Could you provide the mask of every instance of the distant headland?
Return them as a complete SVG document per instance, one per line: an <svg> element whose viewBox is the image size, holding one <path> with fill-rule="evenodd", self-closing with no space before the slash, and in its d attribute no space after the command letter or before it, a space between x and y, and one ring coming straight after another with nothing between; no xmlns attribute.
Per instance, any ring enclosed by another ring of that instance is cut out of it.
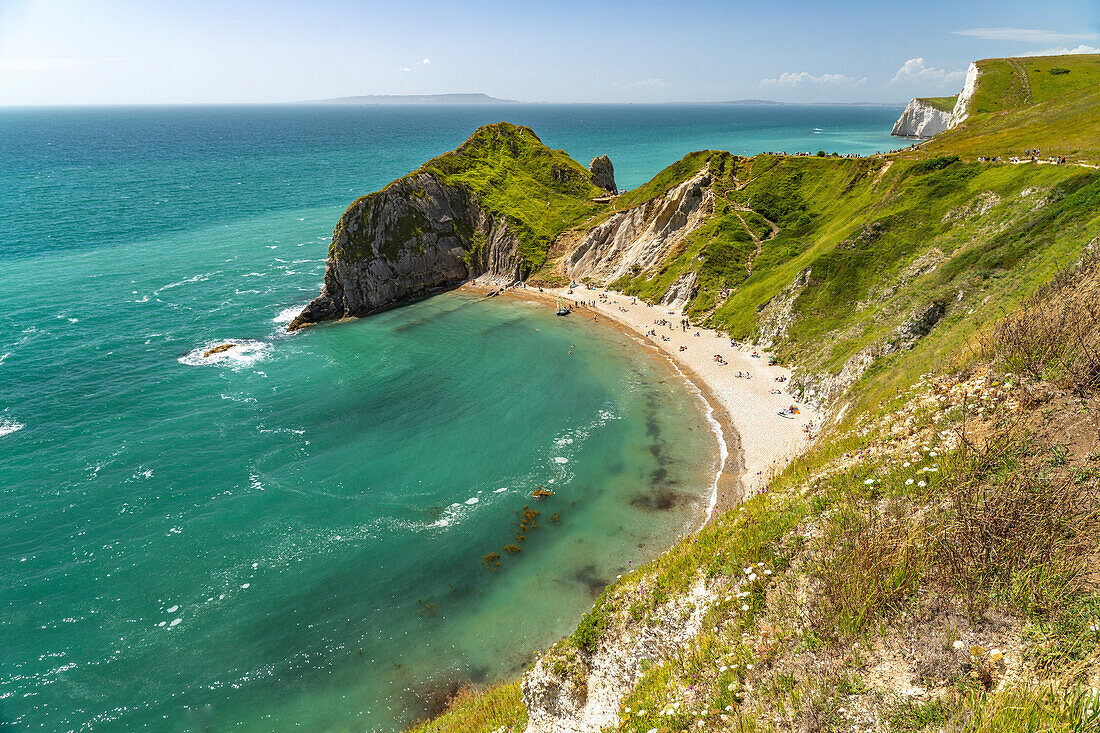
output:
<svg viewBox="0 0 1100 733"><path fill-rule="evenodd" d="M320 100L312 100L308 103L331 104L391 105L420 104L503 104L516 103L516 100L499 99L482 93L445 93L447 94L367 95L351 96Z"/></svg>

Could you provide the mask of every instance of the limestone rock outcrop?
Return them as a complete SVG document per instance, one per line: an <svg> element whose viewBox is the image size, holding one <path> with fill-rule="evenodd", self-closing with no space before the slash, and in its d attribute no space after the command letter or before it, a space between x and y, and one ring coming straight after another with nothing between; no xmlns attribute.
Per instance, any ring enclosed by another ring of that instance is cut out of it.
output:
<svg viewBox="0 0 1100 733"><path fill-rule="evenodd" d="M895 136L929 138L947 129L951 120L951 114L937 108L925 100L914 98L909 103L893 127L891 134Z"/></svg>
<svg viewBox="0 0 1100 733"><path fill-rule="evenodd" d="M519 242L504 220L481 208L475 194L463 187L444 184L428 173L420 172L397 181L381 191L360 198L349 207L336 226L328 255L322 291L290 324L289 330L328 320L365 315L456 286L467 279L489 272L498 279L519 279L521 262L517 254Z"/></svg>
<svg viewBox="0 0 1100 733"><path fill-rule="evenodd" d="M673 246L698 227L713 210L714 195L710 188L710 175L705 171L671 189L667 193L640 206L615 214L587 232L562 262L565 275L576 280L589 278L605 285L628 273L641 272L662 264Z"/></svg>
<svg viewBox="0 0 1100 733"><path fill-rule="evenodd" d="M613 194L618 192L615 182L613 165L607 155L604 155L593 159L590 163L589 169L592 174L591 180L593 184Z"/></svg>

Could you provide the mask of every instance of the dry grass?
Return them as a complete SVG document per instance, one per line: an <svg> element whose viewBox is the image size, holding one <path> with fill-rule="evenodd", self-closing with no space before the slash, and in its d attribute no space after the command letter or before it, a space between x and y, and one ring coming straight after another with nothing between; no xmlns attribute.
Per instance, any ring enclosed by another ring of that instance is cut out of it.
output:
<svg viewBox="0 0 1100 733"><path fill-rule="evenodd" d="M1005 318L984 341L986 353L999 360L1009 369L1037 380L1048 380L1063 388L1080 394L1100 388L1100 254L1091 253L1076 267L1061 272L1027 299L1019 309Z"/></svg>
<svg viewBox="0 0 1100 733"><path fill-rule="evenodd" d="M977 616L991 604L999 602L1027 615L1048 612L1082 589L1100 532L1100 492L1094 483L1080 482L1067 464L1068 460L1059 447L1035 442L1032 436L1010 426L1001 426L979 447L964 445L957 460L962 463L945 483L945 510L935 533L937 569L941 578L956 589L973 615Z"/></svg>

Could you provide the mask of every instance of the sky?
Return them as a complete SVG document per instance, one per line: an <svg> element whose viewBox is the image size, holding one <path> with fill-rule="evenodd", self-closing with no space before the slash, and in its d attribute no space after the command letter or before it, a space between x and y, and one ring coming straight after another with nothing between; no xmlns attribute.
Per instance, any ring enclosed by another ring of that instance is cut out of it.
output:
<svg viewBox="0 0 1100 733"><path fill-rule="evenodd" d="M969 61L990 57L1100 51L1100 0L930 0L910 5L866 0L606 1L532 3L521 0L462 3L437 0L367 1L335 0L0 0L0 105L279 103L365 94L417 94L475 92L527 102L582 103L702 102L754 98L794 102L903 102L912 97L957 93Z"/></svg>

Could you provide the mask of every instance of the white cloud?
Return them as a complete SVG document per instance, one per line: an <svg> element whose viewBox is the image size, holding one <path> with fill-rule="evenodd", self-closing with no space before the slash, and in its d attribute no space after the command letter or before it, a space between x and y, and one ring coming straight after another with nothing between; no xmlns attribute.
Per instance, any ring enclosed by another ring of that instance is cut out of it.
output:
<svg viewBox="0 0 1100 733"><path fill-rule="evenodd" d="M666 82L659 78L651 78L643 80L630 82L626 85L629 87L642 88L667 86Z"/></svg>
<svg viewBox="0 0 1100 733"><path fill-rule="evenodd" d="M431 63L429 58L423 58L419 63L422 65L428 65Z"/></svg>
<svg viewBox="0 0 1100 733"><path fill-rule="evenodd" d="M997 28L975 28L957 31L953 31L954 34L978 38L984 40L1009 41L1015 41L1031 43L1063 43L1095 39L1099 36L1095 33L1062 33L1040 29L1025 29L1005 27Z"/></svg>
<svg viewBox="0 0 1100 733"><path fill-rule="evenodd" d="M0 71L35 71L69 69L92 63L86 60L70 58L43 58L41 59L0 59Z"/></svg>
<svg viewBox="0 0 1100 733"><path fill-rule="evenodd" d="M1036 51L1031 51L1019 54L1022 56L1050 56L1076 54L1100 54L1100 48L1083 44L1081 44L1073 48L1052 48Z"/></svg>
<svg viewBox="0 0 1100 733"><path fill-rule="evenodd" d="M398 70L400 71L405 72L411 72L411 68L406 66L407 67L402 67Z"/></svg>
<svg viewBox="0 0 1100 733"><path fill-rule="evenodd" d="M816 76L808 72L785 72L776 78L766 78L761 80L760 84L764 86L793 86L804 83L813 84L851 84L856 85L865 83L868 79L864 77L859 79L839 73L833 74L827 73Z"/></svg>
<svg viewBox="0 0 1100 733"><path fill-rule="evenodd" d="M949 71L927 65L923 57L915 57L907 60L898 70L892 79L891 84L905 83L944 84L963 81L965 74L964 70Z"/></svg>

